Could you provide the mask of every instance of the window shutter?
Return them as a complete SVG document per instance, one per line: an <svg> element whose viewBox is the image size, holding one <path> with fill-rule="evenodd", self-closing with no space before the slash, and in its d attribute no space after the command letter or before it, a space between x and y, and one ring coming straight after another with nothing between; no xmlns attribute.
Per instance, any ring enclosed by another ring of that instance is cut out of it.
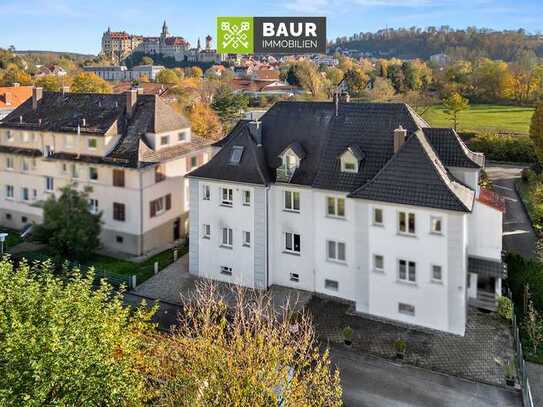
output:
<svg viewBox="0 0 543 407"><path fill-rule="evenodd" d="M167 194L165 198L165 209L167 210L171 209L171 194Z"/></svg>
<svg viewBox="0 0 543 407"><path fill-rule="evenodd" d="M150 204L150 217L155 217L156 215L156 210L155 201L151 201Z"/></svg>

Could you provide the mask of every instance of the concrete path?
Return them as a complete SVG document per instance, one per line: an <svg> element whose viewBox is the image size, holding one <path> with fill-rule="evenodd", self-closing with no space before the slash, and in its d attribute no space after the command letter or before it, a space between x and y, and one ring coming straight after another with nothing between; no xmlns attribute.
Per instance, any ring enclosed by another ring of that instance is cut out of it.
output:
<svg viewBox="0 0 543 407"><path fill-rule="evenodd" d="M528 371L528 375L534 399L535 407L543 407L543 365L536 364L532 363L527 363Z"/></svg>
<svg viewBox="0 0 543 407"><path fill-rule="evenodd" d="M537 239L524 209L521 201L514 188L515 181L519 179L522 168L506 166L493 166L487 167L486 171L493 183L496 191L504 197L506 205L506 211L503 224L503 248L508 251L520 254L525 257L532 257L534 252Z"/></svg>
<svg viewBox="0 0 543 407"><path fill-rule="evenodd" d="M343 392L343 398L346 407L404 407L411 406L424 407L453 406L487 407L496 406L504 407L513 406L518 407L522 406L520 393L513 390L467 381L457 378L413 367L400 365L367 355L356 355L349 351L338 347L331 350L332 361L340 370Z"/></svg>
<svg viewBox="0 0 543 407"><path fill-rule="evenodd" d="M194 276L188 273L188 254L187 254L138 286L133 291L134 294L171 303L178 304L181 302L181 296L188 295L194 287L196 279Z"/></svg>

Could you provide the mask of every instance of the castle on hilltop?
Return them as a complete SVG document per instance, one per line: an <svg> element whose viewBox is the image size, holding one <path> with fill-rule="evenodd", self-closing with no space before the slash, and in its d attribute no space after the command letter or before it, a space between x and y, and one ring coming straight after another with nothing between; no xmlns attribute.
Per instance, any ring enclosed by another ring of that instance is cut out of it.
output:
<svg viewBox="0 0 543 407"><path fill-rule="evenodd" d="M140 52L146 55L159 55L168 57L172 57L178 62L184 61L199 62L221 62L223 58L216 50L211 48L212 38L209 34L205 40L205 48L202 49L199 38L196 48L191 48L190 43L182 37L172 36L169 31L165 20L159 37L146 37L139 35L128 34L126 31L113 31L109 28L102 36L101 55L110 59L115 63L120 63L135 52Z"/></svg>

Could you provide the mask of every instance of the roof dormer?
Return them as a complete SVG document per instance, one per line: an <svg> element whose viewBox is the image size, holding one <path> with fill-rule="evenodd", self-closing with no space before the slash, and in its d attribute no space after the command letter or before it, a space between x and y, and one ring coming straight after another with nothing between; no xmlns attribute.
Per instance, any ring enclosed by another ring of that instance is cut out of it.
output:
<svg viewBox="0 0 543 407"><path fill-rule="evenodd" d="M352 173L358 173L359 169L361 163L365 157L365 155L358 145L349 145L341 155L339 156L341 172Z"/></svg>
<svg viewBox="0 0 543 407"><path fill-rule="evenodd" d="M300 143L296 142L286 147L279 155L281 162L280 166L277 169L277 179L280 181L289 182L297 168L299 168L301 161L306 157L306 153Z"/></svg>

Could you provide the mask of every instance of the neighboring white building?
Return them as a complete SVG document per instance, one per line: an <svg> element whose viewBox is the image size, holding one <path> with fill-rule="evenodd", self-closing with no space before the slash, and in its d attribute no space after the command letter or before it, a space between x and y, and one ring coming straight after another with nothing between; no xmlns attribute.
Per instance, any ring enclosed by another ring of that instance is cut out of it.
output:
<svg viewBox="0 0 543 407"><path fill-rule="evenodd" d="M156 65L138 65L129 70L126 66L89 66L83 67L84 71L96 74L103 79L109 81L129 81L138 80L144 77L150 80L155 80L158 73L164 69L164 66Z"/></svg>
<svg viewBox="0 0 543 407"><path fill-rule="evenodd" d="M261 289L279 285L333 296L354 302L357 312L462 335L465 330L468 303L493 309L500 293L503 270L501 248L503 202L491 192L478 188L479 174L484 165L484 156L469 151L453 129L433 129L404 104L323 103L316 102L278 102L258 121L241 121L217 146L222 148L209 163L190 173L190 272L199 276Z"/></svg>
<svg viewBox="0 0 543 407"><path fill-rule="evenodd" d="M60 187L71 185L81 191L88 191L90 210L102 213L102 244L112 250L139 256L185 237L188 205L186 173L207 161L213 151L206 141L191 133L190 124L155 95L140 95L135 89L123 94L88 94L43 92L41 88L35 88L32 97L7 116L0 124L0 224L17 230L31 223L41 223L43 216L42 203L51 196L58 196Z"/></svg>

